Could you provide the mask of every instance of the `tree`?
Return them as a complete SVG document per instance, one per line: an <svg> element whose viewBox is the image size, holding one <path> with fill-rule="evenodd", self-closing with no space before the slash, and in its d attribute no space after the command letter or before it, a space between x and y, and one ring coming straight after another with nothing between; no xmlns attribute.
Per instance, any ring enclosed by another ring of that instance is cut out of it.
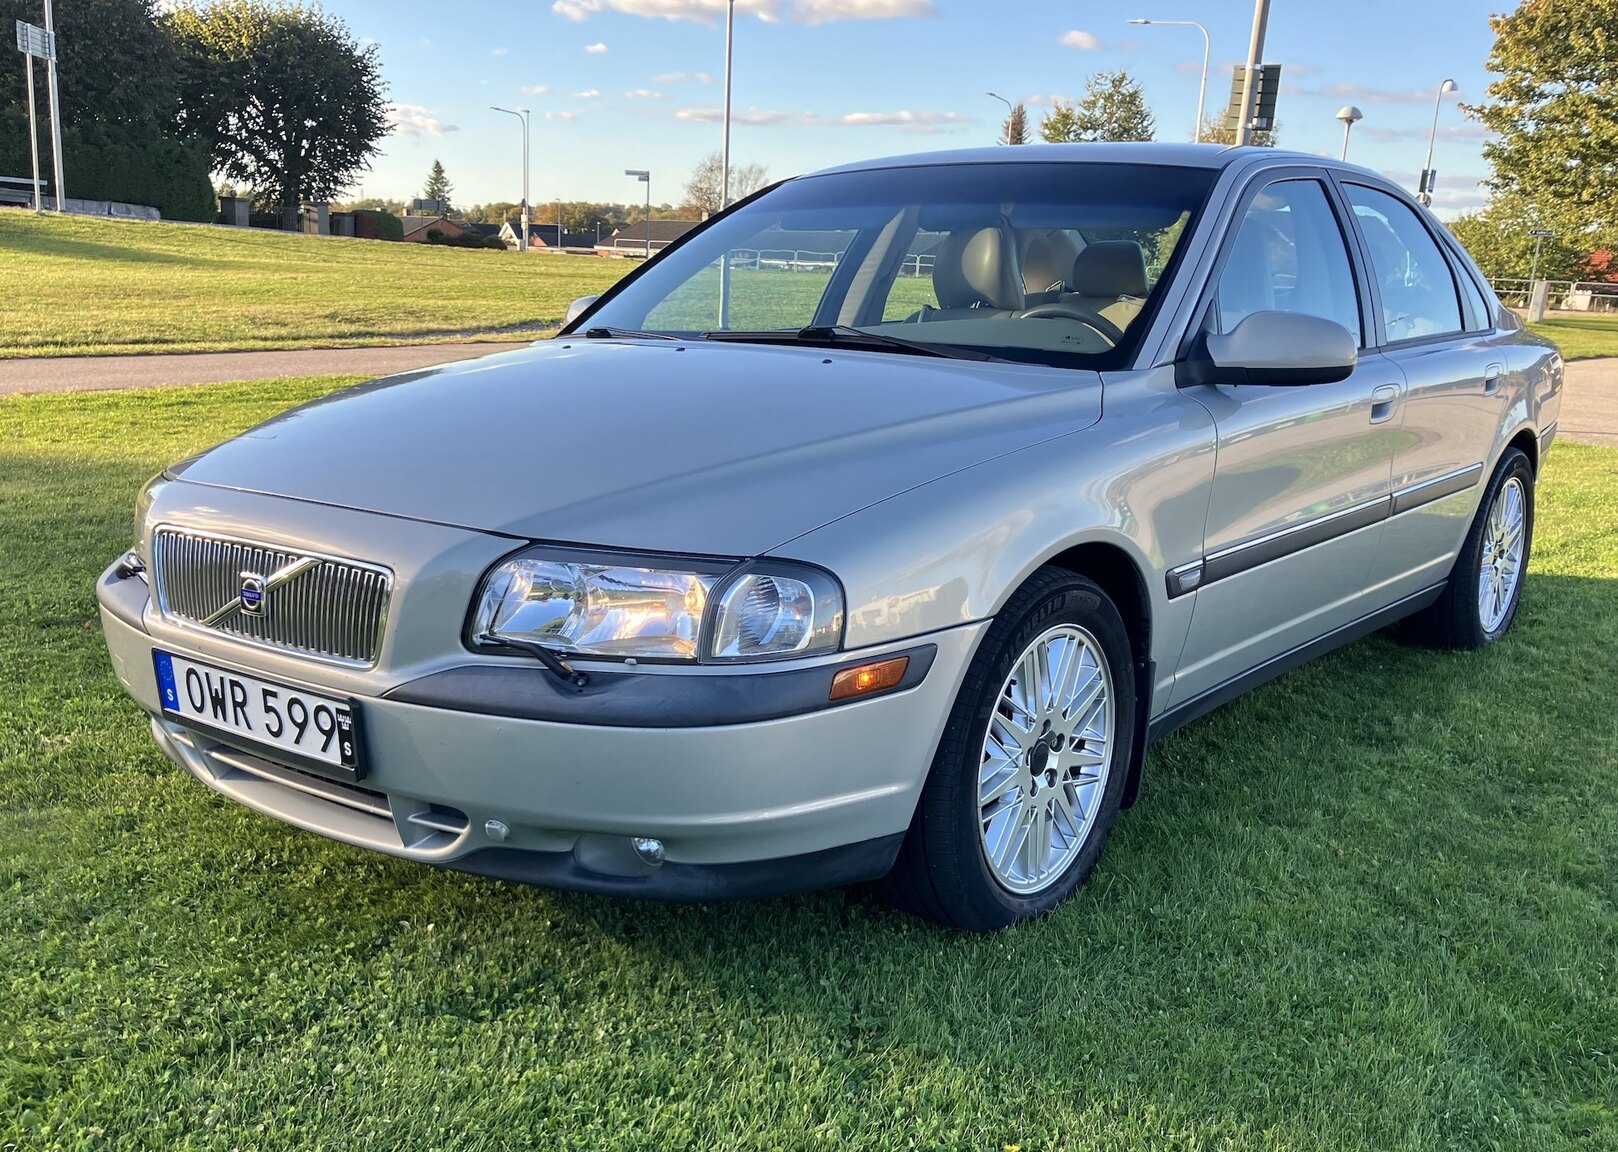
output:
<svg viewBox="0 0 1618 1152"><path fill-rule="evenodd" d="M1556 236L1537 239L1529 235L1530 231L1553 226L1517 193L1497 193L1483 210L1465 214L1450 223L1449 227L1476 262L1483 273L1491 279L1527 279L1535 272L1535 245L1539 246L1538 275L1543 279L1566 280L1594 279L1596 270L1587 267L1588 248L1578 244L1582 236L1557 230Z"/></svg>
<svg viewBox="0 0 1618 1152"><path fill-rule="evenodd" d="M1003 126L1001 143L1005 145L1019 145L1026 144L1028 140L1028 127L1027 110L1024 104L1015 104Z"/></svg>
<svg viewBox="0 0 1618 1152"><path fill-rule="evenodd" d="M1223 115L1205 118L1202 125L1201 136L1202 142L1231 146L1235 144L1236 133L1234 127L1226 127ZM1261 147L1274 147L1278 145L1280 126L1278 121L1273 123L1271 128L1255 130L1249 133L1249 145Z"/></svg>
<svg viewBox="0 0 1618 1152"><path fill-rule="evenodd" d="M450 210L453 187L441 162L435 158L423 193L424 199L440 201L441 211L447 214Z"/></svg>
<svg viewBox="0 0 1618 1152"><path fill-rule="evenodd" d="M244 181L280 207L284 227L295 229L300 202L332 200L366 170L389 126L377 45L360 46L343 22L316 7L277 4L268 0L190 0L164 18L181 55L181 100L186 127L211 153L215 169L230 179Z"/></svg>
<svg viewBox="0 0 1618 1152"><path fill-rule="evenodd" d="M180 124L180 92L175 76L176 53L154 17L152 0L76 0L57 5L56 24L66 192L74 197L129 202L157 207L167 219L212 220L216 214L206 151L190 143ZM26 100L22 60L7 47L6 82L0 86L0 175L22 175L29 172ZM38 0L0 0L0 25L9 39L15 19L41 23ZM34 71L40 127L42 178L50 179L44 69L37 61Z"/></svg>
<svg viewBox="0 0 1618 1152"><path fill-rule="evenodd" d="M1075 103L1058 102L1041 123L1041 135L1050 143L1101 141L1151 141L1155 133L1155 118L1146 106L1141 86L1125 70L1103 71L1092 74L1086 82L1086 94Z"/></svg>
<svg viewBox="0 0 1618 1152"><path fill-rule="evenodd" d="M1483 145L1493 173L1490 185L1497 193L1510 193L1539 213L1546 226L1586 238L1588 252L1618 239L1618 35L1618 0L1524 0L1513 13L1490 18L1497 38L1486 67L1494 75L1484 103L1462 107L1497 136Z"/></svg>
<svg viewBox="0 0 1618 1152"><path fill-rule="evenodd" d="M684 209L699 219L715 214L723 207L723 155L715 151L699 162L686 186ZM768 172L764 166L750 164L739 166L733 165L730 172L730 204L754 193L768 183Z"/></svg>

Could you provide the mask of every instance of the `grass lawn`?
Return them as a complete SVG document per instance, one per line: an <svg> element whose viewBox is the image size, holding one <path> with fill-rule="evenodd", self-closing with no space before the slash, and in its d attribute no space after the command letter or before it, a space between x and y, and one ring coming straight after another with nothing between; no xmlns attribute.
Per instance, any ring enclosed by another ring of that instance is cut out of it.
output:
<svg viewBox="0 0 1618 1152"><path fill-rule="evenodd" d="M951 935L890 912L857 891L730 906L655 906L535 890L399 863L287 828L219 798L162 759L108 671L90 587L100 568L128 544L135 487L158 468L335 382L304 381L0 401L0 1037L0 1147L234 1149L757 1148L1166 1149L1618 1149L1618 452L1560 444L1549 460L1525 605L1509 641L1468 656L1410 650L1377 636L1297 672L1155 747L1142 805L1125 815L1092 884L1049 919L987 939Z"/></svg>
<svg viewBox="0 0 1618 1152"><path fill-rule="evenodd" d="M1566 360L1577 360L1602 357L1618 357L1618 313L1598 316L1561 315L1549 317L1542 323L1529 325L1534 331L1555 341L1560 347Z"/></svg>
<svg viewBox="0 0 1618 1152"><path fill-rule="evenodd" d="M628 263L582 257L542 256L408 244L318 238L259 231L79 218L37 217L23 210L0 210L0 357L324 347L406 343L512 330L531 335L559 325L572 299L601 291L630 269Z"/></svg>

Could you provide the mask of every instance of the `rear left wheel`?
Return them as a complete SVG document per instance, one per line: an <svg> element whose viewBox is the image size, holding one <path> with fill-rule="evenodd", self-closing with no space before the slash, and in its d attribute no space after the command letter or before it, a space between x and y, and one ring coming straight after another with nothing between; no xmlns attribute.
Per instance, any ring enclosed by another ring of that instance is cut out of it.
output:
<svg viewBox="0 0 1618 1152"><path fill-rule="evenodd" d="M1103 849L1121 802L1134 732L1135 691L1127 630L1117 608L1094 582L1061 570L1043 569L1015 594L991 627L964 680L904 847L886 887L897 903L915 913L967 930L988 931L1049 912L1084 881Z"/></svg>

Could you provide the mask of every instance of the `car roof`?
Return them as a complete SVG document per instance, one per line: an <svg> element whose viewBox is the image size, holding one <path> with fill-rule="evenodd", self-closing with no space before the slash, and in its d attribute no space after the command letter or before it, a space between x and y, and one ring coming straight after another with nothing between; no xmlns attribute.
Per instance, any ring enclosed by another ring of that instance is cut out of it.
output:
<svg viewBox="0 0 1618 1152"><path fill-rule="evenodd" d="M1104 143L1049 144L987 147L912 154L867 160L822 170L812 175L911 167L1022 163L1099 163L1183 167L1219 170L1244 161L1259 158L1318 166L1341 166L1318 155L1255 146L1235 147L1225 145L1153 142L1114 142Z"/></svg>

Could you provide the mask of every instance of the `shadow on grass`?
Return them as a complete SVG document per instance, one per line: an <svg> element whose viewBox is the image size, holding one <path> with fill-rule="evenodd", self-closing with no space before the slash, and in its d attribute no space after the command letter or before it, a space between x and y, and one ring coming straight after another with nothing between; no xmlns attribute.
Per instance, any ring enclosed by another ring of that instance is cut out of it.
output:
<svg viewBox="0 0 1618 1152"><path fill-rule="evenodd" d="M144 264L195 267L199 268L218 262L209 258L184 256L174 253L126 247L115 243L92 241L51 235L48 243L37 246L36 254L56 258L62 257L91 261L109 261L125 264Z"/></svg>

